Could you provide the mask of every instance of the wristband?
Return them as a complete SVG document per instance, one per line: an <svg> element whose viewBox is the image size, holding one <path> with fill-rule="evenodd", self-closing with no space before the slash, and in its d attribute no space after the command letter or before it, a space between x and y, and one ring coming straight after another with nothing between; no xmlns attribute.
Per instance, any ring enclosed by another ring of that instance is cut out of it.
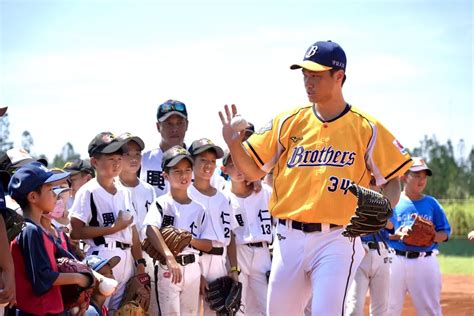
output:
<svg viewBox="0 0 474 316"><path fill-rule="evenodd" d="M240 274L241 273L241 269L239 267L235 266L233 266L233 268L232 266L230 270L231 274L233 272L237 272L237 274Z"/></svg>
<svg viewBox="0 0 474 316"><path fill-rule="evenodd" d="M144 268L145 267L147 266L146 261L144 258L141 258L135 261L135 264L136 268L139 264L143 264Z"/></svg>

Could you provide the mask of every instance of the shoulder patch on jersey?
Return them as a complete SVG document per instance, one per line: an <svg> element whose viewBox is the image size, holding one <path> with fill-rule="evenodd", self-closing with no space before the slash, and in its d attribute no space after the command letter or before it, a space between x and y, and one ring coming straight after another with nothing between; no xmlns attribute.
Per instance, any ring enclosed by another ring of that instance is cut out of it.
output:
<svg viewBox="0 0 474 316"><path fill-rule="evenodd" d="M393 144L400 152L400 153L404 155L407 154L407 149L403 147L403 145L396 139L394 139Z"/></svg>
<svg viewBox="0 0 474 316"><path fill-rule="evenodd" d="M268 131L272 130L273 126L273 120L271 120L268 122L257 131L256 134L260 134L259 135L263 134Z"/></svg>

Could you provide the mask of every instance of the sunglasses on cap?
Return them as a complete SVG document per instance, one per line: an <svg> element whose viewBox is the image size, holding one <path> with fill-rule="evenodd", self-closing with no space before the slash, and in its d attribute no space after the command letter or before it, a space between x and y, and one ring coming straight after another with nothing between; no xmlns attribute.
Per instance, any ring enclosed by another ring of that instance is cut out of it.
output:
<svg viewBox="0 0 474 316"><path fill-rule="evenodd" d="M160 106L160 113L161 111L164 115L165 114L172 111L184 112L186 111L186 107L184 103L178 102L174 102L172 103L165 103Z"/></svg>

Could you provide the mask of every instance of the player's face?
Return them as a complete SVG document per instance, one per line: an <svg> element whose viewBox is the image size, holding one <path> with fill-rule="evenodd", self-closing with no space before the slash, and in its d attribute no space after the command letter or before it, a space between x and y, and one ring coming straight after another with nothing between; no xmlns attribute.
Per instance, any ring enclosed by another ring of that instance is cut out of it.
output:
<svg viewBox="0 0 474 316"><path fill-rule="evenodd" d="M182 117L178 115L172 115L163 122L157 122L157 126L158 130L161 135L162 141L170 147L177 145L182 145L184 141L185 134L187 130L188 125L188 121Z"/></svg>
<svg viewBox="0 0 474 316"><path fill-rule="evenodd" d="M210 180L212 177L216 167L216 154L213 150L208 150L195 157L194 162L194 167L193 169L195 178L203 179L206 180Z"/></svg>
<svg viewBox="0 0 474 316"><path fill-rule="evenodd" d="M333 75L331 75L330 70L326 71L316 72L303 69L303 73L304 83L308 98L311 103L323 103L328 101L334 96L337 91L338 86L340 90L340 84L337 83L338 77L337 72Z"/></svg>
<svg viewBox="0 0 474 316"><path fill-rule="evenodd" d="M120 173L122 169L122 154L110 154L108 155L101 155L100 157L91 159L91 162L95 167L98 174L99 175L106 178L112 178L117 177Z"/></svg>
<svg viewBox="0 0 474 316"><path fill-rule="evenodd" d="M141 165L141 161L142 157L140 147L133 141L131 141L125 146L123 155L122 156L122 172L133 173L137 173Z"/></svg>
<svg viewBox="0 0 474 316"><path fill-rule="evenodd" d="M70 176L71 188L71 195L74 196L75 196L76 193L80 188L81 187L91 179L91 177L90 175L80 172L76 174Z"/></svg>
<svg viewBox="0 0 474 316"><path fill-rule="evenodd" d="M191 162L187 159L182 159L180 162L169 170L169 174L164 172L165 177L169 182L171 187L175 189L183 190L187 190L187 188L191 185L193 172L192 166Z"/></svg>
<svg viewBox="0 0 474 316"><path fill-rule="evenodd" d="M53 191L54 184L55 185L57 185L57 181L56 183L51 183L42 185L39 195L36 191L29 194L34 194L33 198L34 200L34 204L40 209L45 212L52 212L56 204L57 198L56 194Z"/></svg>
<svg viewBox="0 0 474 316"><path fill-rule="evenodd" d="M236 167L230 157L229 160L225 168L224 172L230 176L233 182L243 182L245 181L245 177L243 173Z"/></svg>
<svg viewBox="0 0 474 316"><path fill-rule="evenodd" d="M406 183L405 190L407 191L420 194L423 193L427 183L427 177L428 177L427 173L424 169L423 171L413 172L409 172L409 173L405 178L405 185Z"/></svg>

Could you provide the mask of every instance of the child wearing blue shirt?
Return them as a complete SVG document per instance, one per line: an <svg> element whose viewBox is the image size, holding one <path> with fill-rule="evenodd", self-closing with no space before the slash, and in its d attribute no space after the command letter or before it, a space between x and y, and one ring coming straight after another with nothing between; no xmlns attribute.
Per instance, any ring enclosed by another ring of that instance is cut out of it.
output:
<svg viewBox="0 0 474 316"><path fill-rule="evenodd" d="M441 291L441 275L436 255L438 251L438 243L447 241L450 235L451 229L443 209L436 199L423 193L427 183L427 177L432 176L432 172L421 157L413 157L414 164L402 178L404 189L399 202L395 208L391 220L394 225L394 234L390 238L390 246L394 249L395 253L391 267L389 304L388 315L400 315L402 310L405 296L408 291L412 295L417 315L441 315L440 295ZM433 243L424 247L408 245L404 242L404 238L413 222L412 214L416 214L432 222L435 227L436 233Z"/></svg>

